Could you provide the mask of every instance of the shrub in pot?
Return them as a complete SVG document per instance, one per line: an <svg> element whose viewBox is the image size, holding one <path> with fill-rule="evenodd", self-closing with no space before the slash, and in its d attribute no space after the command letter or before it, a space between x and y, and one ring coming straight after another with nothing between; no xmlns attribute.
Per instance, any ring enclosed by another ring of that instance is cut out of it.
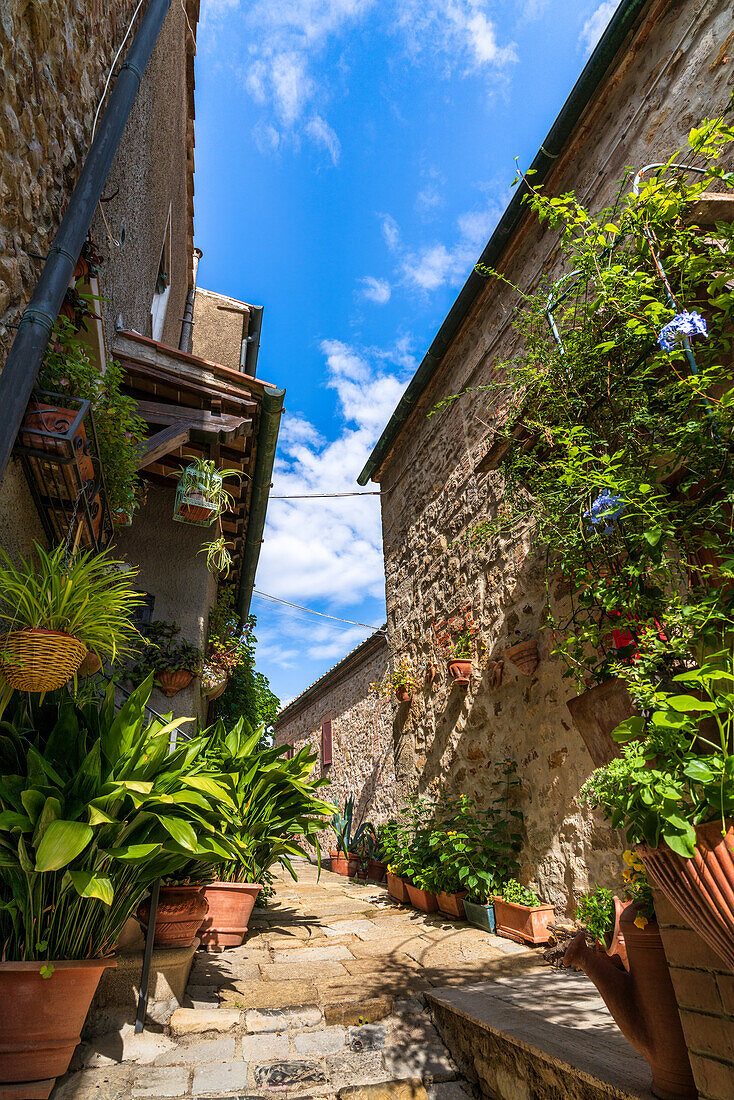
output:
<svg viewBox="0 0 734 1100"><path fill-rule="evenodd" d="M471 636L468 632L458 636L452 645L448 661L448 669L451 679L460 686L466 687L470 683L472 668L472 651L473 647Z"/></svg>
<svg viewBox="0 0 734 1100"><path fill-rule="evenodd" d="M546 944L550 937L549 925L554 919L554 909L552 905L544 904L533 891L523 886L512 878L505 883L498 894L493 895L492 900L494 906L498 933L517 942L533 945Z"/></svg>
<svg viewBox="0 0 734 1100"><path fill-rule="evenodd" d="M373 693L388 699L394 694L397 701L402 703L410 701L418 687L418 681L412 666L406 655L394 662L390 671L385 678L381 681L370 684L370 689Z"/></svg>
<svg viewBox="0 0 734 1100"><path fill-rule="evenodd" d="M332 822L332 826L337 838L337 848L329 851L331 862L331 870L336 873L352 877L356 876L359 866L359 847L364 837L368 834L374 834L374 826L368 821L363 821L355 829L354 816L354 798L350 794L345 801L344 810L336 813Z"/></svg>
<svg viewBox="0 0 734 1100"><path fill-rule="evenodd" d="M253 729L241 718L228 732L220 721L205 732L207 761L212 769L226 778L235 810L235 823L231 834L239 849L237 858L221 864L216 879L206 885L203 892L210 907L200 929L201 945L211 948L241 945L251 913L269 869L276 864L284 865L295 881L297 877L288 858L293 855L307 855L306 843L315 846L320 864L319 832L334 814L335 807L319 798L316 792L327 780L310 778L317 756L304 747L291 760L286 757L288 746L261 747L263 728Z"/></svg>
<svg viewBox="0 0 734 1100"><path fill-rule="evenodd" d="M167 697L172 697L185 688L201 670L202 656L198 648L184 639L179 639L180 630L176 623L170 623L160 620L154 620L145 626L145 638L146 644L129 674L134 683L139 683L152 673L156 684Z"/></svg>
<svg viewBox="0 0 734 1100"><path fill-rule="evenodd" d="M180 474L177 487L173 517L175 521L201 526L210 526L223 512L234 509L236 505L234 494L222 484L227 477L242 477L242 471L235 469L219 469L213 460L192 456L193 460Z"/></svg>
<svg viewBox="0 0 734 1100"><path fill-rule="evenodd" d="M226 788L208 771L200 738L170 752L170 736L186 718L167 724L157 720L146 727L143 708L152 687L148 680L115 712L114 686L110 685L102 703L87 702L80 706L65 692L38 704L15 695L6 709L0 748L0 937L4 949L0 968L0 999L15 1010L4 1019L0 1069L0 1083L47 1081L66 1071L103 968L115 964L111 955L123 927L155 879L173 873L191 858L213 861L229 858L239 849L226 839L228 806L235 812Z"/></svg>

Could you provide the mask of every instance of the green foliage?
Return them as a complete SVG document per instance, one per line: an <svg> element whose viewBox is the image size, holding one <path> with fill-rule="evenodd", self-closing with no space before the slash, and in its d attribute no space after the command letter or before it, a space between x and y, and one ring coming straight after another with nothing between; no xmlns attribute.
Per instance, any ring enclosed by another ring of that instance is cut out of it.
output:
<svg viewBox="0 0 734 1100"><path fill-rule="evenodd" d="M451 656L458 659L471 659L473 646L472 641L472 636L468 631L457 636L453 641L451 647Z"/></svg>
<svg viewBox="0 0 734 1100"><path fill-rule="evenodd" d="M516 904L532 907L543 904L535 892L531 889L522 885L516 879L510 879L504 885L499 896L506 902Z"/></svg>
<svg viewBox="0 0 734 1100"><path fill-rule="evenodd" d="M92 405L100 460L103 470L108 501L112 511L129 509L139 490L137 467L140 445L147 435L145 423L137 414L135 401L122 393L123 371L118 361L109 361L101 377L89 356L88 346L77 336L73 323L61 316L55 324L38 379L40 389L88 400Z"/></svg>
<svg viewBox="0 0 734 1100"><path fill-rule="evenodd" d="M337 846L339 851L346 855L359 853L361 843L366 836L370 834L374 835L374 827L370 821L363 821L355 829L354 822L354 799L352 795L346 798L344 811L337 811L334 816L331 825L337 837Z"/></svg>
<svg viewBox="0 0 734 1100"><path fill-rule="evenodd" d="M650 718L632 717L617 727L612 736L623 745L622 756L596 771L581 789L581 798L603 811L615 828L624 828L630 844L641 840L656 848L663 839L675 853L687 858L694 855L695 825L734 816L734 654L728 650L712 655L702 666L677 675L674 679L684 692L658 691L653 694Z"/></svg>
<svg viewBox="0 0 734 1100"><path fill-rule="evenodd" d="M116 714L112 684L101 704L88 703L80 707L63 691L39 704L16 695L5 715L0 734L0 954L12 962L103 957L113 950L123 926L154 879L174 874L193 858L212 865L239 855L239 848L226 834L236 808L227 791L227 780L206 767L203 737L186 742L169 754L171 733L187 719L146 724L144 710L152 680L138 688Z"/></svg>
<svg viewBox="0 0 734 1100"><path fill-rule="evenodd" d="M80 551L66 561L64 547L58 547L50 553L35 543L35 561L21 558L17 565L0 549L0 621L8 632L25 628L40 628L59 631L75 636L103 660L115 660L132 654L140 643L140 637L132 622L133 615L142 602L142 597L131 588L137 572L111 558L109 553L95 554Z"/></svg>
<svg viewBox="0 0 734 1100"><path fill-rule="evenodd" d="M587 895L582 896L579 900L576 912L576 919L582 923L593 938L603 943L608 932L614 927L615 911L613 896L609 889L602 887L598 887Z"/></svg>
<svg viewBox="0 0 734 1100"><path fill-rule="evenodd" d="M189 456L190 464L182 470L179 476L179 489L187 495L197 492L202 492L207 502L216 508L216 517L225 511L235 509L236 503L233 492L222 483L224 479L234 477L240 478L244 475L240 469L220 469L213 460L193 455Z"/></svg>
<svg viewBox="0 0 734 1100"><path fill-rule="evenodd" d="M179 639L180 629L175 622L171 624L161 620L154 620L145 626L145 646L129 673L130 679L135 683L141 683L152 673L156 678L161 672L185 670L195 675L201 670L202 655L197 647L183 639Z"/></svg>

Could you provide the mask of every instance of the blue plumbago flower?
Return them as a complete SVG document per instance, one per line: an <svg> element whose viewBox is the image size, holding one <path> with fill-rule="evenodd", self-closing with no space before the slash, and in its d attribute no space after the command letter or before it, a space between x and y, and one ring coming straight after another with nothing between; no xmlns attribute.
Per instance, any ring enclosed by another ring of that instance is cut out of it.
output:
<svg viewBox="0 0 734 1100"><path fill-rule="evenodd" d="M627 502L624 497L613 494L605 488L598 495L592 503L589 509L583 513L584 518L588 519L594 527L601 527L601 533L608 534L614 531L613 522L623 513L627 506Z"/></svg>
<svg viewBox="0 0 734 1100"><path fill-rule="evenodd" d="M663 351L671 351L675 349L683 336L691 337L699 335L707 339L708 335L706 321L699 313L684 311L677 315L662 328L657 341Z"/></svg>

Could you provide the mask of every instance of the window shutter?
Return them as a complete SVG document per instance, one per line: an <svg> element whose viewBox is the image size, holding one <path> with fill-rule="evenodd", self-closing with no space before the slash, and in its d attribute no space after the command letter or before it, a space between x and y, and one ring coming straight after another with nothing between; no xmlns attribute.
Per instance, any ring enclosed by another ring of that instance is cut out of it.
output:
<svg viewBox="0 0 734 1100"><path fill-rule="evenodd" d="M327 767L332 765L333 756L332 741L332 721L327 719L322 722L321 731L321 745L322 767Z"/></svg>
<svg viewBox="0 0 734 1100"><path fill-rule="evenodd" d="M290 760L294 758L295 752L293 743L289 743L286 753L286 759Z"/></svg>

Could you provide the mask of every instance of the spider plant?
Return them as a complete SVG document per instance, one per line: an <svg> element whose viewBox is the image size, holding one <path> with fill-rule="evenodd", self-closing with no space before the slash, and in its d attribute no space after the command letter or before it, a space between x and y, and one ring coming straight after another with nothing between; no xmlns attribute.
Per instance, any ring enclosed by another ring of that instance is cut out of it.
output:
<svg viewBox="0 0 734 1100"><path fill-rule="evenodd" d="M219 469L214 461L200 456L187 456L191 463L181 472L180 481L182 489L187 495L197 492L202 493L208 503L216 508L218 515L227 510L233 509L236 504L234 494L223 485L223 480L230 477L242 478L243 474L239 469Z"/></svg>
<svg viewBox="0 0 734 1100"><path fill-rule="evenodd" d="M229 551L228 545L224 536L221 536L209 543L204 543L197 553L205 553L207 568L212 575L226 578L229 574L233 559Z"/></svg>
<svg viewBox="0 0 734 1100"><path fill-rule="evenodd" d="M132 583L138 572L125 564L111 559L108 554L77 553L67 561L64 546L49 552L35 543L35 561L21 560L16 566L4 551L0 550L0 622L8 632L36 628L59 631L76 637L104 661L126 657L136 652L139 635L132 621L135 611L143 602L143 596L133 590Z"/></svg>

